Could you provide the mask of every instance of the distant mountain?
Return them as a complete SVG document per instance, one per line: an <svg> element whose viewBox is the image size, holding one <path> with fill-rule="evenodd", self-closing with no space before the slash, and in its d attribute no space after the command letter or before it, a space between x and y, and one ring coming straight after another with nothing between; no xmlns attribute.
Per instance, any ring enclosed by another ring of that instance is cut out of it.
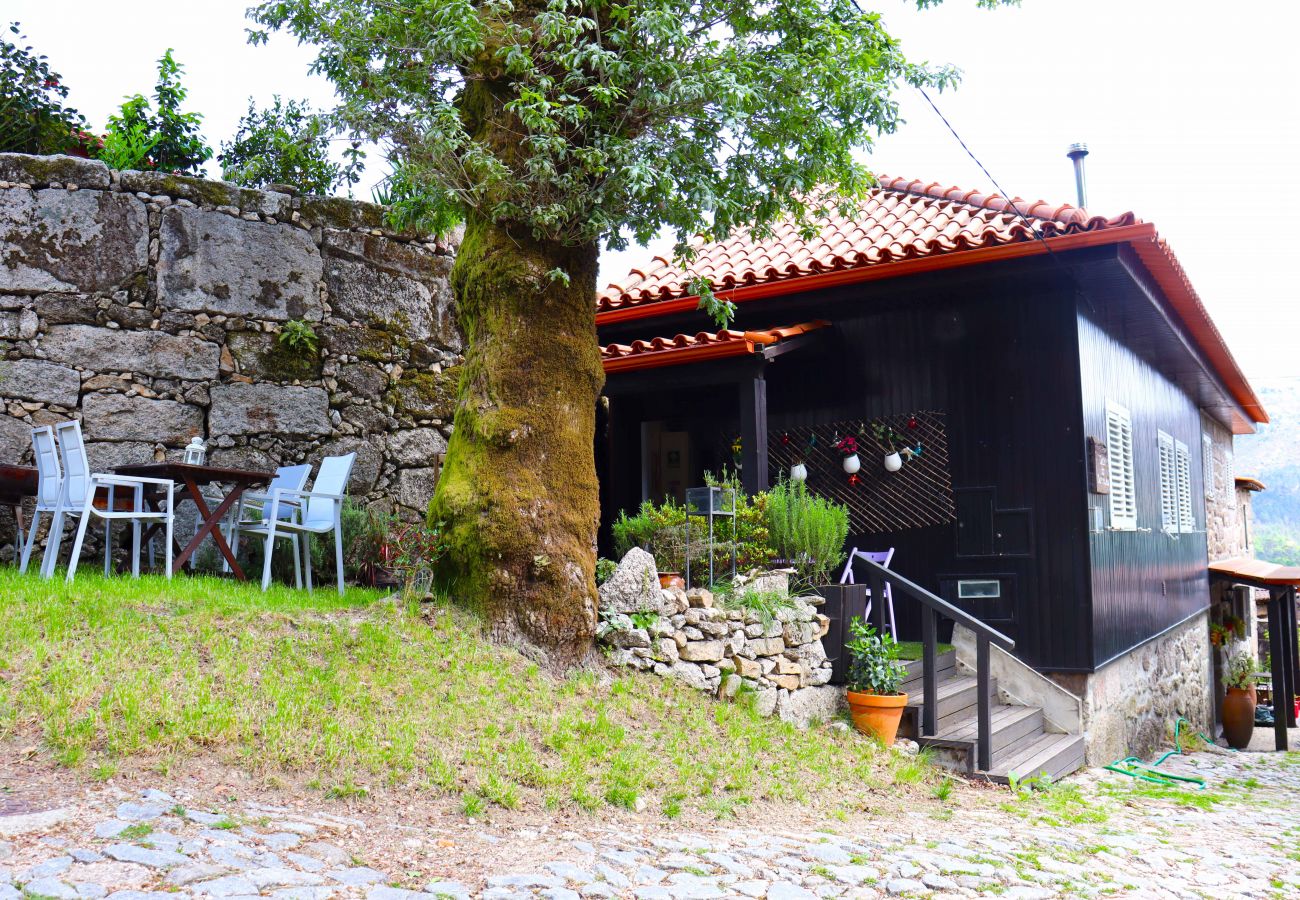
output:
<svg viewBox="0 0 1300 900"><path fill-rule="evenodd" d="M1235 470L1237 475L1259 478L1268 489L1254 496L1253 508L1256 524L1256 552L1260 557L1284 564L1300 564L1300 377L1284 377L1257 384L1260 399L1272 422L1259 427L1257 434L1237 438Z"/></svg>

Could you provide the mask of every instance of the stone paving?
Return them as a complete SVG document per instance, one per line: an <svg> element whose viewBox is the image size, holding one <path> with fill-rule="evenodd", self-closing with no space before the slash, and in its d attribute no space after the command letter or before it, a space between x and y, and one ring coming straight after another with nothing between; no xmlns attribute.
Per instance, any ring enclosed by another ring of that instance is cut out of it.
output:
<svg viewBox="0 0 1300 900"><path fill-rule="evenodd" d="M1300 897L1300 754L1201 754L1172 759L1167 771L1205 776L1207 791L1147 789L1097 769L1042 793L1024 794L958 785L943 806L815 828L765 827L761 816L686 829L660 818L565 829L541 819L536 827L494 827L464 820L417 827L358 805L353 815L290 808L247 802L222 809L187 808L181 791L95 789L85 801L31 815L0 817L0 900L246 900L426 900L479 897L489 900L575 900L618 897L659 900L866 898L888 896L1043 898L1058 897Z"/></svg>

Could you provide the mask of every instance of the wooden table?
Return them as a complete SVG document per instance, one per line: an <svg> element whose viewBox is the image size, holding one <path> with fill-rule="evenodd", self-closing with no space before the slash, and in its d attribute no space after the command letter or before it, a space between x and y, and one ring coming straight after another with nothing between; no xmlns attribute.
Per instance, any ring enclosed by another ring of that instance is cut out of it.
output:
<svg viewBox="0 0 1300 900"><path fill-rule="evenodd" d="M20 546L23 542L25 529L22 505L24 498L37 497L39 481L38 470L33 467L17 465L0 464L0 505L9 505L13 510L17 524L17 539Z"/></svg>
<svg viewBox="0 0 1300 900"><path fill-rule="evenodd" d="M172 566L173 574L190 560L205 537L211 536L219 552L224 556L237 579L247 580L219 527L224 517L248 488L271 482L273 473L172 462L123 465L116 467L114 471L123 475L167 479L182 485L183 490L174 500L189 499L195 503L200 517L200 527L190 542L175 555ZM228 484L232 487L215 509L209 509L199 487L214 483ZM146 534L145 539L162 526L154 524Z"/></svg>

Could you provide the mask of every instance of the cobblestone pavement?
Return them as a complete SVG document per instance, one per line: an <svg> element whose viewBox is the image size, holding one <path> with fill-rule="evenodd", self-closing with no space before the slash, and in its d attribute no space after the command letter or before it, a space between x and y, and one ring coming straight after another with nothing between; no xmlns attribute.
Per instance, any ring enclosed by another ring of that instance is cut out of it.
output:
<svg viewBox="0 0 1300 900"><path fill-rule="evenodd" d="M759 815L688 829L666 820L591 824L568 831L542 820L534 827L495 827L461 820L417 827L359 803L349 817L335 814L344 804L320 800L315 811L242 802L207 808L179 789L131 791L100 785L65 807L19 816L0 816L0 900L47 898L69 900L232 900L257 896L288 900L432 900L436 897L568 900L595 897L688 900L728 897L791 900L891 896L1043 898L1062 896L1205 897L1300 897L1300 754L1199 754L1171 759L1167 771L1205 776L1207 791L1139 785L1097 769L1046 791L1022 794L957 785L945 803L928 810L792 830Z"/></svg>

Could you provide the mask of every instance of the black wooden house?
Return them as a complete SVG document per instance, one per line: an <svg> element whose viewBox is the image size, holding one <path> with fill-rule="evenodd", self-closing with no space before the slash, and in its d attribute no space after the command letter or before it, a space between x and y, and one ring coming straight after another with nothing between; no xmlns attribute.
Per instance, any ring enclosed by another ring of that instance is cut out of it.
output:
<svg viewBox="0 0 1300 900"><path fill-rule="evenodd" d="M854 528L849 543L863 549L896 548L892 570L1015 640L1015 657L1084 696L1090 677L1136 649L1205 613L1208 606L1205 465L1210 441L1253 431L1266 415L1168 246L1136 216L1094 217L1073 206L1057 207L899 180L886 180L851 220L829 215L812 241L787 226L761 241L746 236L702 248L687 272L660 258L601 293L597 319L608 379L599 458L604 522L645 499L679 494L725 464L738 462L746 490L761 490L802 461L810 488L850 504ZM731 331L712 332L688 286L700 276L737 307ZM849 434L857 440L861 470L852 478L832 443ZM920 606L897 603L900 632L915 637ZM899 471L885 471L881 429L905 455Z"/></svg>

